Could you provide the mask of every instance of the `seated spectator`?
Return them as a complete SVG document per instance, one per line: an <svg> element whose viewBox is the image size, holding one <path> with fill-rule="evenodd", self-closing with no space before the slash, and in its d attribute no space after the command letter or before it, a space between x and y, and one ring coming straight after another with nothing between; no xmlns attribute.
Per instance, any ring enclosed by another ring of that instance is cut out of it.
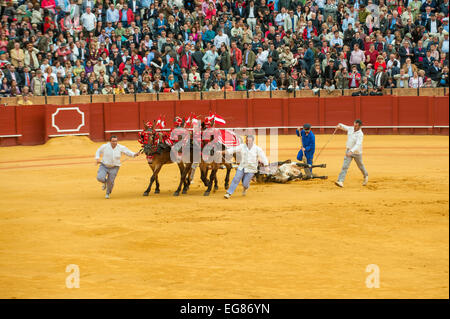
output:
<svg viewBox="0 0 450 319"><path fill-rule="evenodd" d="M448 87L449 85L449 68L450 67L446 66L442 69L442 71L439 78L437 78L438 82L438 87ZM427 80L428 82L428 79Z"/></svg>
<svg viewBox="0 0 450 319"><path fill-rule="evenodd" d="M70 89L68 91L68 95L71 96L78 96L80 95L80 91L75 83L73 84L72 84Z"/></svg>
<svg viewBox="0 0 450 319"><path fill-rule="evenodd" d="M422 88L433 88L433 84L431 78L427 78L424 82L422 86Z"/></svg>
<svg viewBox="0 0 450 319"><path fill-rule="evenodd" d="M408 74L406 74L404 69L401 69L399 74L394 75L394 79L396 80L396 88L408 88L409 86L409 78L410 78Z"/></svg>
<svg viewBox="0 0 450 319"><path fill-rule="evenodd" d="M55 82L55 78L53 76L49 76L48 78L49 80L50 81L46 82L46 94L49 96L55 96L59 95L59 86L57 82Z"/></svg>
<svg viewBox="0 0 450 319"><path fill-rule="evenodd" d="M23 94L20 99L19 99L17 103L19 104L17 105L33 105L33 103L30 99L29 95L27 94Z"/></svg>
<svg viewBox="0 0 450 319"><path fill-rule="evenodd" d="M419 76L417 71L415 71L413 75L409 80L409 87L412 88L419 88L423 86L423 78Z"/></svg>
<svg viewBox="0 0 450 319"><path fill-rule="evenodd" d="M327 91L329 93L331 93L336 89L334 84L331 83L331 80L327 79L324 84L323 89Z"/></svg>

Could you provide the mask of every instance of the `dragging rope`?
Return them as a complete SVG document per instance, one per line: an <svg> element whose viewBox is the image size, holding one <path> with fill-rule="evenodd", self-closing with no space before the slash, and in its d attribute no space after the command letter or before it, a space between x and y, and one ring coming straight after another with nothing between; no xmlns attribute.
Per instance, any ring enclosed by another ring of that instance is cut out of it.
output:
<svg viewBox="0 0 450 319"><path fill-rule="evenodd" d="M125 162L131 158L135 158L133 157L127 157L123 160L121 160L121 164ZM141 155L139 154L143 153L143 149L141 149L138 151L138 155ZM95 163L96 167L99 163L97 162Z"/></svg>
<svg viewBox="0 0 450 319"><path fill-rule="evenodd" d="M126 157L125 159L120 162L123 163L128 160L132 158L135 158L133 157ZM142 152L143 154L143 149L142 148L136 153L138 153L138 157Z"/></svg>
<svg viewBox="0 0 450 319"><path fill-rule="evenodd" d="M317 156L315 157L314 161L318 161L317 160L321 154L322 152L332 139L337 131L338 127L337 129L336 127L332 135L329 140L325 144L319 152Z"/></svg>

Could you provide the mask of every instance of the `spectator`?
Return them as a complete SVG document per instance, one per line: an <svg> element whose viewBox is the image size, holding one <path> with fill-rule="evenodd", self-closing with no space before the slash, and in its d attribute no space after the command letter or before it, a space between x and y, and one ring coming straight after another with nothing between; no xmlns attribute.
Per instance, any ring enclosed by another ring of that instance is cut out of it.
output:
<svg viewBox="0 0 450 319"><path fill-rule="evenodd" d="M18 103L17 101L18 105L33 105L33 103L30 99L28 94L22 94L21 99L19 99Z"/></svg>
<svg viewBox="0 0 450 319"><path fill-rule="evenodd" d="M429 74L431 78L434 82L439 82L441 75L441 70L442 70L439 64L439 62L438 60L434 60L434 62L432 66L431 66L429 70Z"/></svg>
<svg viewBox="0 0 450 319"><path fill-rule="evenodd" d="M11 64L16 67L18 67L21 62L23 63L25 58L25 55L23 50L22 50L20 46L20 42L16 42L14 43L14 47L10 52Z"/></svg>
<svg viewBox="0 0 450 319"><path fill-rule="evenodd" d="M417 72L418 70L417 66L414 63L413 65L410 58L407 58L403 66L403 68L407 74L411 77L413 76L414 72Z"/></svg>
<svg viewBox="0 0 450 319"><path fill-rule="evenodd" d="M437 78L438 82L438 86L441 87L448 87L449 85L449 68L450 67L446 66L442 69L442 71L439 78ZM427 80L428 82L428 79Z"/></svg>
<svg viewBox="0 0 450 319"><path fill-rule="evenodd" d="M219 57L216 51L216 46L214 45L210 47L210 48L204 55L202 59L204 66L205 70L210 70L215 67L216 62Z"/></svg>
<svg viewBox="0 0 450 319"><path fill-rule="evenodd" d="M68 1L14 2L2 10L3 19L0 26L0 65L2 77L6 82L1 95L18 94L8 90L13 80L21 92L26 85L34 95L42 95L51 78L59 85L58 94L68 94L74 82L81 94L112 92L152 92L211 89L215 82L221 90L229 82L234 90L251 89L253 80L257 90L271 75L279 90L330 87L341 89L358 88L363 81L376 86L378 68L383 67L383 87L406 87L416 71L425 85L440 86L448 85L448 0L409 0L405 8L402 1L390 0L327 1L317 0L312 3L297 1L199 1L197 7L195 1L110 1Z"/></svg>
<svg viewBox="0 0 450 319"><path fill-rule="evenodd" d="M348 75L349 81L349 87L355 89L353 88L358 88L360 83L361 78L361 74L358 72L357 67L356 65L352 65L352 72Z"/></svg>
<svg viewBox="0 0 450 319"><path fill-rule="evenodd" d="M80 91L75 83L73 84L72 84L70 89L68 91L68 95L71 96L78 96L80 95Z"/></svg>
<svg viewBox="0 0 450 319"><path fill-rule="evenodd" d="M416 70L411 78L410 77L409 83L409 87L414 88L419 88L423 86L423 78L419 76L417 71Z"/></svg>
<svg viewBox="0 0 450 319"><path fill-rule="evenodd" d="M334 79L336 84L336 88L339 89L348 89L349 87L349 76L346 68L345 68L341 66L340 67L338 71L336 71Z"/></svg>
<svg viewBox="0 0 450 319"><path fill-rule="evenodd" d="M116 9L114 5L114 3L110 3L110 5L106 13L106 20L108 23L115 24L119 21L120 17L119 10Z"/></svg>
<svg viewBox="0 0 450 319"><path fill-rule="evenodd" d="M49 76L49 80L46 84L46 94L49 96L54 96L59 95L59 86L57 82L55 82L55 78L53 76Z"/></svg>
<svg viewBox="0 0 450 319"><path fill-rule="evenodd" d="M95 15L91 12L91 7L88 6L86 9L86 12L81 15L80 21L84 29L85 29L85 33L87 34L95 29L96 23L97 23L97 19Z"/></svg>
<svg viewBox="0 0 450 319"><path fill-rule="evenodd" d="M396 88L408 88L409 86L409 78L410 78L408 74L406 74L404 69L401 69L399 74L394 75L394 79L396 80Z"/></svg>
<svg viewBox="0 0 450 319"><path fill-rule="evenodd" d="M331 93L336 89L334 84L331 83L331 80L327 79L324 84L323 89L324 89L329 93Z"/></svg>
<svg viewBox="0 0 450 319"><path fill-rule="evenodd" d="M384 71L384 67L380 65L379 65L375 76L374 85L377 90L380 91L386 87L388 81L388 77L386 73Z"/></svg>
<svg viewBox="0 0 450 319"><path fill-rule="evenodd" d="M253 73L254 81L256 89L257 88L259 88L259 86L265 82L265 73L263 69L261 64L257 64L256 67L256 68Z"/></svg>
<svg viewBox="0 0 450 319"><path fill-rule="evenodd" d="M3 98L4 97L10 96L10 88L8 84L8 81L6 77L3 77L2 80L0 88L0 94Z"/></svg>

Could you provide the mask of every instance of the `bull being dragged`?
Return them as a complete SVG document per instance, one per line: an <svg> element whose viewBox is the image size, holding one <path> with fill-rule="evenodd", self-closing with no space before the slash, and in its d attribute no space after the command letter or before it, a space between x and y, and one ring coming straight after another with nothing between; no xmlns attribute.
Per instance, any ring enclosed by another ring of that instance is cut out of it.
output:
<svg viewBox="0 0 450 319"><path fill-rule="evenodd" d="M302 162L291 162L291 160L287 160L285 161L272 163L265 167L259 167L259 171L255 175L256 182L263 183L265 182L286 183L289 181L297 180L320 179L327 179L327 176L319 176L311 173L311 168L326 168L326 164L312 165L307 164Z"/></svg>

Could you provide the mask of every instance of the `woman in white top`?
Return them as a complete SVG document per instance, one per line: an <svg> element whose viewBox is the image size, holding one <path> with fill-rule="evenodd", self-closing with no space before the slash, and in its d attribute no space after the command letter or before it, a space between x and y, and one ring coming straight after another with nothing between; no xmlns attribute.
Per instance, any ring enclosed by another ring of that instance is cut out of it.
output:
<svg viewBox="0 0 450 319"><path fill-rule="evenodd" d="M414 76L409 79L409 87L412 88L419 88L423 86L423 78L419 76L417 71L415 71L413 75Z"/></svg>
<svg viewBox="0 0 450 319"><path fill-rule="evenodd" d="M57 82L57 77L55 73L53 73L53 70L51 66L48 66L45 71L44 76L44 78L46 82L50 82L51 81L47 78L49 77L53 77L54 81Z"/></svg>
<svg viewBox="0 0 450 319"><path fill-rule="evenodd" d="M68 95L71 96L79 96L80 94L80 90L78 89L76 84L72 84L70 89L68 91Z"/></svg>

